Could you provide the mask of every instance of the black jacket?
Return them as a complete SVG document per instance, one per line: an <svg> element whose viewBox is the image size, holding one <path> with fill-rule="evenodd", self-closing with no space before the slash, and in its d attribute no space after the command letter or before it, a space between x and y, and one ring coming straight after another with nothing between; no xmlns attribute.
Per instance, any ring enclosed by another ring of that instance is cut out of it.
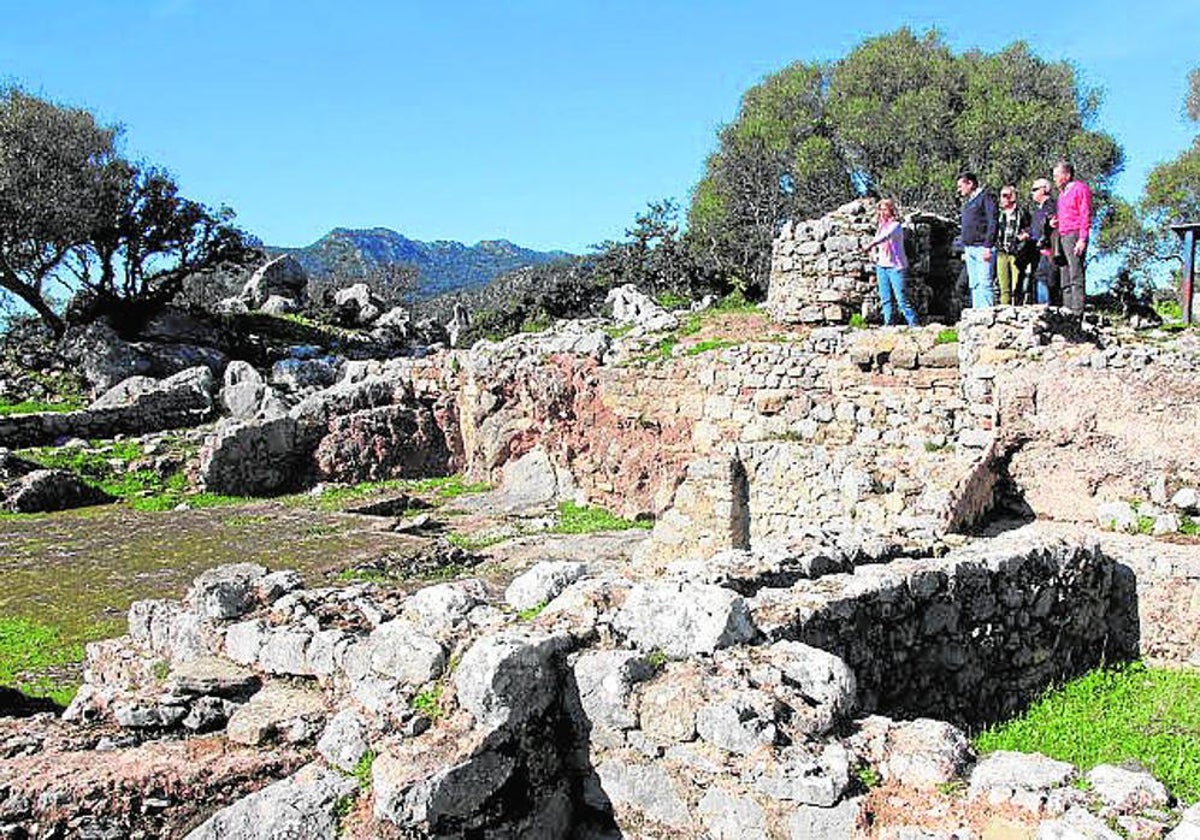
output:
<svg viewBox="0 0 1200 840"><path fill-rule="evenodd" d="M981 191L963 204L961 214L961 239L964 246L984 246L994 249L997 235L997 207L993 198L985 191Z"/></svg>
<svg viewBox="0 0 1200 840"><path fill-rule="evenodd" d="M1051 249L1051 235L1053 231L1049 224L1049 220L1056 212L1056 201L1052 198L1047 198L1046 202L1040 207L1035 205L1032 212L1030 231L1031 238L1036 242L1038 248L1044 250Z"/></svg>

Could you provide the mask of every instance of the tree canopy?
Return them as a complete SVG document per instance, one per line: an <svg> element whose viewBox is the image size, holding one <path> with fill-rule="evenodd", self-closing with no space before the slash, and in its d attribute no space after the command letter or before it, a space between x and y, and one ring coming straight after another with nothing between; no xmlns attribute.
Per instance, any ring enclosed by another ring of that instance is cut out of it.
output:
<svg viewBox="0 0 1200 840"><path fill-rule="evenodd" d="M956 212L955 176L971 169L992 189L1009 182L1025 187L1034 177L1048 176L1055 160L1067 157L1104 202L1124 157L1114 138L1093 128L1100 99L1097 91L1084 88L1070 63L1045 61L1019 41L994 54L973 51L956 55L934 30L920 35L906 29L866 40L840 60L824 64L798 62L766 78L744 94L736 120L720 129L717 150L708 158L704 176L694 189L689 214L688 246L751 290L765 288L772 237L783 220L818 216L859 194L873 193L893 197L903 206L950 214Z"/></svg>
<svg viewBox="0 0 1200 840"><path fill-rule="evenodd" d="M1148 174L1141 195L1136 203L1115 202L1112 223L1107 231L1101 231L1106 236L1108 249L1121 254L1125 268L1147 280L1153 280L1156 272L1162 265L1180 261L1181 255L1178 238L1170 228L1172 224L1200 221L1200 133L1189 147L1172 160L1158 164ZM1200 69L1194 69L1188 76L1188 87L1183 106L1183 114L1192 122L1200 123Z"/></svg>
<svg viewBox="0 0 1200 840"><path fill-rule="evenodd" d="M88 289L104 307L160 302L174 296L187 276L224 264L246 260L250 254L244 234L232 224L233 213L225 207L215 211L179 195L173 179L164 170L125 159L118 150L119 128L100 125L87 110L62 106L12 87L0 88L0 289L28 305L58 335L65 327L53 296Z"/></svg>

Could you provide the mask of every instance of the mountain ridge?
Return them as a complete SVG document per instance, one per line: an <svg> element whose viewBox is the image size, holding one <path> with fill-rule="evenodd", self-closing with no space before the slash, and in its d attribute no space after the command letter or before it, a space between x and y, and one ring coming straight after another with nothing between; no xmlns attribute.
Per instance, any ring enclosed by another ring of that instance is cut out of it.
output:
<svg viewBox="0 0 1200 840"><path fill-rule="evenodd" d="M382 292L391 292L415 300L446 293L477 288L504 274L523 267L553 262L573 256L566 251L539 251L522 247L505 239L481 240L473 246L453 240L424 241L411 238L385 227L359 228L336 227L310 245L299 247L266 246L271 254L290 254L298 259L317 286L346 285L356 282L366 282Z"/></svg>

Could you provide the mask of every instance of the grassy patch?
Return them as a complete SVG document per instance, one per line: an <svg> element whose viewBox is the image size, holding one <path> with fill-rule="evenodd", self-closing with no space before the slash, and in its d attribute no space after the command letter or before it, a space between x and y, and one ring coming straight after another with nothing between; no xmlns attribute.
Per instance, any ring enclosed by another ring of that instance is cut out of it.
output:
<svg viewBox="0 0 1200 840"><path fill-rule="evenodd" d="M368 749L361 757L357 763L352 773L359 785L361 791L365 793L370 790L373 781L372 772L373 763L377 755L376 751Z"/></svg>
<svg viewBox="0 0 1200 840"><path fill-rule="evenodd" d="M687 356L694 356L714 350L724 349L730 347L737 346L740 342L736 340L724 339L708 339L710 340L701 341L687 348L685 352Z"/></svg>
<svg viewBox="0 0 1200 840"><path fill-rule="evenodd" d="M655 296L654 300L657 305L665 309L679 309L684 308L690 305L689 299L673 291L664 291Z"/></svg>
<svg viewBox="0 0 1200 840"><path fill-rule="evenodd" d="M1200 523L1187 514L1182 514L1180 518L1179 532L1184 535L1189 536L1195 536L1200 535Z"/></svg>
<svg viewBox="0 0 1200 840"><path fill-rule="evenodd" d="M522 621L530 621L537 617L545 608L548 602L542 601L534 606L517 612L518 619Z"/></svg>
<svg viewBox="0 0 1200 840"><path fill-rule="evenodd" d="M438 500L446 500L465 495L486 492L492 488L485 482L467 482L460 474L450 476L420 479L392 479L361 483L349 486L333 486L324 488L314 501L319 509L329 511L340 510L348 505L387 491L400 491L415 495L431 496ZM292 503L303 506L315 499L307 493L292 497Z"/></svg>
<svg viewBox="0 0 1200 840"><path fill-rule="evenodd" d="M477 551L519 536L515 533L505 533L464 534L455 532L448 535L447 540L450 544L465 551Z"/></svg>
<svg viewBox="0 0 1200 840"><path fill-rule="evenodd" d="M351 583L368 583L384 585L396 584L399 580L397 576L387 572L373 569L350 568L339 572L336 579L340 582Z"/></svg>
<svg viewBox="0 0 1200 840"><path fill-rule="evenodd" d="M861 313L853 313L850 317L848 324L852 329L865 329L867 325L865 319Z"/></svg>
<svg viewBox="0 0 1200 840"><path fill-rule="evenodd" d="M77 410L84 407L82 400L76 401L46 402L26 400L21 402L15 403L0 401L0 416L51 412L60 413Z"/></svg>
<svg viewBox="0 0 1200 840"><path fill-rule="evenodd" d="M1182 308L1180 303L1175 300L1161 300L1154 302L1153 307L1157 314L1165 320L1180 320L1182 317Z"/></svg>
<svg viewBox="0 0 1200 840"><path fill-rule="evenodd" d="M549 529L551 533L579 534L597 532L626 530L634 528L650 529L654 523L647 521L634 521L621 518L600 507L578 506L571 502L562 502L559 506L559 521Z"/></svg>
<svg viewBox="0 0 1200 840"><path fill-rule="evenodd" d="M958 343L958 334L956 329L951 328L940 330L935 339L935 345L954 343Z"/></svg>
<svg viewBox="0 0 1200 840"><path fill-rule="evenodd" d="M414 696L410 701L410 708L435 722L445 715L441 702L443 687L442 682L437 682Z"/></svg>
<svg viewBox="0 0 1200 840"><path fill-rule="evenodd" d="M48 675L57 667L77 662L83 658L83 647L81 643L64 641L58 629L22 618L0 618L0 685L15 688L31 696L47 697L62 705L69 704L78 686Z"/></svg>
<svg viewBox="0 0 1200 840"><path fill-rule="evenodd" d="M629 333L633 328L634 324L619 324L606 327L604 330L605 334L614 339L618 339Z"/></svg>
<svg viewBox="0 0 1200 840"><path fill-rule="evenodd" d="M978 735L974 741L978 751L1011 750L1042 753L1072 763L1086 771L1099 764L1136 759L1185 803L1200 801L1200 673L1148 668L1139 662L1108 669L1098 669L1047 693L1021 717L995 726Z"/></svg>

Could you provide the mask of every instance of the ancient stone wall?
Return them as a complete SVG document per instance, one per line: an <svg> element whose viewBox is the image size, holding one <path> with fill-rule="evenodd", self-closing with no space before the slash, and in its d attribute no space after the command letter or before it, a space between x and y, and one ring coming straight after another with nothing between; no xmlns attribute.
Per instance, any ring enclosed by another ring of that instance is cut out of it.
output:
<svg viewBox="0 0 1200 840"><path fill-rule="evenodd" d="M876 203L869 199L857 199L818 219L786 223L773 243L767 307L778 320L791 323L846 323L854 313L873 323L881 319L881 310L874 267L869 254L861 249L874 237L877 226ZM961 264L952 254L950 245L956 230L952 220L916 212L903 220L910 258L908 288L910 300L923 321L932 317L953 321L962 307L954 290Z"/></svg>
<svg viewBox="0 0 1200 840"><path fill-rule="evenodd" d="M930 716L976 727L1008 716L1027 705L1049 684L1075 676L1102 663L1121 661L1136 654L1138 642L1135 576L1094 547L1062 544L1036 546L1021 535L971 545L940 559L926 558L858 567L852 573L799 582L788 590L763 591L751 612L766 637L795 639L841 656L857 676L861 709L904 717Z"/></svg>
<svg viewBox="0 0 1200 840"><path fill-rule="evenodd" d="M67 438L110 439L120 435L135 435L167 429L192 427L208 420L214 412L211 375L206 368L192 368L163 380L160 384L134 396L125 405L102 405L76 411L59 413L47 412L0 417L0 447L13 449L50 445Z"/></svg>

